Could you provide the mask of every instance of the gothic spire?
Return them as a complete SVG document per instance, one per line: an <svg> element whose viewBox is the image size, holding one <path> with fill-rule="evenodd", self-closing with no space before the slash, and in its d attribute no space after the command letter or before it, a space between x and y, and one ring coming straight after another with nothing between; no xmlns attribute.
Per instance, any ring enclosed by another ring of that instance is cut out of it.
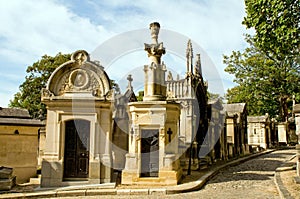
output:
<svg viewBox="0 0 300 199"><path fill-rule="evenodd" d="M191 41L189 38L187 45L186 55L187 61L187 73L188 75L193 73L193 50Z"/></svg>

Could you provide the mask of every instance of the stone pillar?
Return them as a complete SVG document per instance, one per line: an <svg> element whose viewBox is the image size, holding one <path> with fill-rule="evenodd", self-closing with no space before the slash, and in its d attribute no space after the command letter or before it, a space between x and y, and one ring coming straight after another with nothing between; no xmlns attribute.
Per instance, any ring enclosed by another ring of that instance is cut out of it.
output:
<svg viewBox="0 0 300 199"><path fill-rule="evenodd" d="M300 176L300 144L298 144L296 145L296 149L297 163L297 176Z"/></svg>
<svg viewBox="0 0 300 199"><path fill-rule="evenodd" d="M150 44L145 44L145 49L148 53L149 60L150 64L145 66L144 65L145 79L145 83L144 88L145 88L143 101L161 101L166 99L166 92L165 77L166 67L164 63L161 63L161 58L164 53L165 55L165 49L162 42L160 43L159 44L157 40L160 28L160 24L156 22L150 24L151 35L152 39L152 43Z"/></svg>

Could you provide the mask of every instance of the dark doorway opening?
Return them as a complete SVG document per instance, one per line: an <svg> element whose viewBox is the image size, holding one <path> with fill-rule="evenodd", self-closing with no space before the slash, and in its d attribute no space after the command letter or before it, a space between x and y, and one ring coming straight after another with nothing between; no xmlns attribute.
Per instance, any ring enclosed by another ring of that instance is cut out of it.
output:
<svg viewBox="0 0 300 199"><path fill-rule="evenodd" d="M89 152L90 130L90 122L85 120L81 120L71 120L66 122L65 129L65 141L64 164L64 179L70 179L74 180L78 179L79 180L88 178L89 170Z"/></svg>
<svg viewBox="0 0 300 199"><path fill-rule="evenodd" d="M141 177L158 177L159 167L159 134L158 130L142 130L141 147Z"/></svg>

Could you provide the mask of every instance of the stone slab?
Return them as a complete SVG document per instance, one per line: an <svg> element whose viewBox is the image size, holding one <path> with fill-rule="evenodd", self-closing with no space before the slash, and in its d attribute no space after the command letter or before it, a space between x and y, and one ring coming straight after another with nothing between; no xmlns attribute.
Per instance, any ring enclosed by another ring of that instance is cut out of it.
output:
<svg viewBox="0 0 300 199"><path fill-rule="evenodd" d="M0 179L8 179L12 177L13 168L12 168L1 166L0 169Z"/></svg>
<svg viewBox="0 0 300 199"><path fill-rule="evenodd" d="M130 191L130 195L148 195L149 193L149 189L131 189Z"/></svg>
<svg viewBox="0 0 300 199"><path fill-rule="evenodd" d="M15 186L16 181L16 177L14 176L8 179L0 179L0 191L10 190L13 186Z"/></svg>
<svg viewBox="0 0 300 199"><path fill-rule="evenodd" d="M117 195L130 195L131 190L129 189L118 189L117 191Z"/></svg>

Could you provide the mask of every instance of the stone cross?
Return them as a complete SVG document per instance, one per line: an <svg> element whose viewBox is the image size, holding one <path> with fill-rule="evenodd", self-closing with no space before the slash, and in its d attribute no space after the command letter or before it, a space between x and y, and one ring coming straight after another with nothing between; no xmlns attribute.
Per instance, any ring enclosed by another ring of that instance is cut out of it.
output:
<svg viewBox="0 0 300 199"><path fill-rule="evenodd" d="M171 128L169 128L167 132L167 133L169 136L169 142L171 142L171 136L173 132L172 133Z"/></svg>
<svg viewBox="0 0 300 199"><path fill-rule="evenodd" d="M131 89L132 89L132 83L133 79L131 74L129 74L127 78L128 82L128 88Z"/></svg>

